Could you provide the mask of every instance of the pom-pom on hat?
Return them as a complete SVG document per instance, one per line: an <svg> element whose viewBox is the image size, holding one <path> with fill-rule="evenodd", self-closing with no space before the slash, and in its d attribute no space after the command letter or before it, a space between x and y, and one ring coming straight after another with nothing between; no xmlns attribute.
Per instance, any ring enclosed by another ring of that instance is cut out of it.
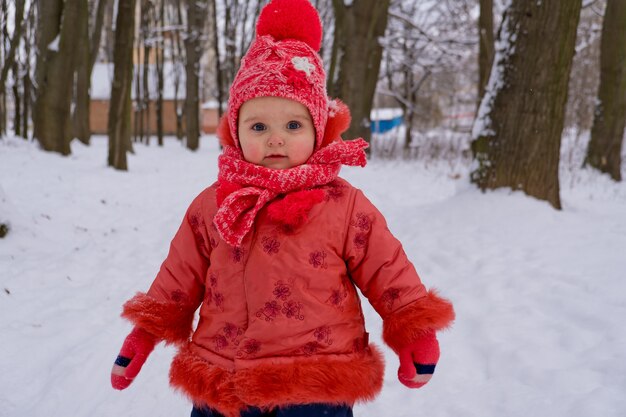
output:
<svg viewBox="0 0 626 417"><path fill-rule="evenodd" d="M272 0L262 9L257 23L256 36L247 53L242 59L240 68L231 86L228 108L228 121L235 144L239 147L238 130L238 115L240 108L245 101L258 97L278 97L292 99L304 105L310 113L316 132L316 140L315 149L319 149L322 143L329 109L325 81L326 77L322 61L318 54L322 38L322 27L319 15L309 0Z"/></svg>

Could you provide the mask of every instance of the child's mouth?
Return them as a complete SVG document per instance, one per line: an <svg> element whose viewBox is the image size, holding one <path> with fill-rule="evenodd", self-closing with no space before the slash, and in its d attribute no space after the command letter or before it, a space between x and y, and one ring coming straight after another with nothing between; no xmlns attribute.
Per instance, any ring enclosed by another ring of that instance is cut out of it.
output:
<svg viewBox="0 0 626 417"><path fill-rule="evenodd" d="M286 158L286 156L284 155L269 155L265 157L267 158L265 159L277 159Z"/></svg>

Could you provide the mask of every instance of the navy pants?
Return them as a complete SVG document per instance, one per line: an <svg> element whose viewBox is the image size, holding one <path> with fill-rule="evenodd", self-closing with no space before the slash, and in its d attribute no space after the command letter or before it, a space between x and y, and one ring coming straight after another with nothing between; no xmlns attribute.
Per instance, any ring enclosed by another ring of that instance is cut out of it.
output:
<svg viewBox="0 0 626 417"><path fill-rule="evenodd" d="M249 408L241 412L241 417L317 417L321 416L326 417L353 417L353 415L351 407L343 405L319 404L307 404L303 405L296 405L281 407L265 412L255 407ZM209 408L198 408L194 407L190 417L223 417L222 414Z"/></svg>

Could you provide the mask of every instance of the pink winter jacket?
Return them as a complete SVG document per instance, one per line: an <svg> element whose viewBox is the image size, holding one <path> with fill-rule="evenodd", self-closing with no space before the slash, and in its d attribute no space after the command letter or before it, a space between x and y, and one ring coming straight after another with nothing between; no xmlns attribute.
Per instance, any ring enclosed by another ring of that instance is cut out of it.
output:
<svg viewBox="0 0 626 417"><path fill-rule="evenodd" d="M323 187L326 199L312 208L306 224L294 230L268 219L267 206L259 212L253 228L239 247L231 247L221 239L212 223L216 210L216 183L203 191L192 203L171 245L170 251L148 292L138 294L125 304L123 316L166 342L179 344L179 352L171 364L170 383L184 392L198 405L207 405L227 415L236 415L248 405L266 408L290 404L315 403L352 403L372 399L382 387L384 361L379 350L369 343L357 287L384 320L383 338L396 352L428 330L439 330L448 326L455 316L451 304L423 286L413 266L406 257L401 245L391 234L383 217L361 192L342 179ZM193 330L194 314L199 306L199 320Z"/></svg>

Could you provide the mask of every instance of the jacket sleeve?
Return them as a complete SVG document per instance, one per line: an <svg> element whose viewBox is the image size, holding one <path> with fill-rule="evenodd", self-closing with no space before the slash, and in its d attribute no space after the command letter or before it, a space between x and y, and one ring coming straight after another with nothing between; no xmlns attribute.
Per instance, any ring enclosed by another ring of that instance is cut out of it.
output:
<svg viewBox="0 0 626 417"><path fill-rule="evenodd" d="M344 257L351 278L383 319L383 340L397 352L405 346L413 342L429 330L441 330L449 326L454 319L454 311L451 303L438 295L435 290L427 290L422 283L413 265L408 259L400 243L390 232L383 216L359 189L357 190L352 207L348 211Z"/></svg>
<svg viewBox="0 0 626 417"><path fill-rule="evenodd" d="M188 340L192 331L194 314L201 302L204 294L204 280L209 264L210 248L208 234L203 214L203 200L206 194L206 190L194 200L187 211L180 227L172 240L169 252L147 293L138 293L124 304L122 316L167 343L182 343Z"/></svg>

